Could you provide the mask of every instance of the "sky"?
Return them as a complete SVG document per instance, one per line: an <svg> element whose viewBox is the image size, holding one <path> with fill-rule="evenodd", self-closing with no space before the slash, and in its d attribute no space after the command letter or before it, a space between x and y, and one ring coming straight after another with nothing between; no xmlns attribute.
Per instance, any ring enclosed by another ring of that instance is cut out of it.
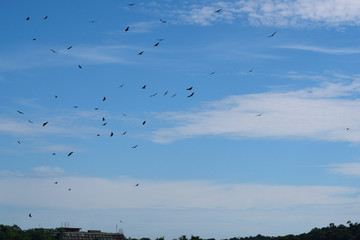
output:
<svg viewBox="0 0 360 240"><path fill-rule="evenodd" d="M96 229L111 233L121 229L126 237L138 238L142 237L176 239L183 235L218 239L262 235L273 236L305 233L313 228L358 221L360 213L360 48L360 2L356 0L238 0L231 1L119 0L48 0L24 1L1 0L0 5L0 151L0 224L17 225L24 229L41 227L54 228L66 225L84 230Z"/></svg>

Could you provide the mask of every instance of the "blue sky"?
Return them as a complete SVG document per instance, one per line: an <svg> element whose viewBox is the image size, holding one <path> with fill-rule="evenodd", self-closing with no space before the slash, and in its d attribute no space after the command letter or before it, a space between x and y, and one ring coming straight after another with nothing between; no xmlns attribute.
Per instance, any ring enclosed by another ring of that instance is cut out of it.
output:
<svg viewBox="0 0 360 240"><path fill-rule="evenodd" d="M343 224L350 220L355 223L360 213L360 168L359 153L360 131L360 104L359 45L360 5L358 1L263 0L215 1L122 1L16 1L3 0L0 4L1 37L0 42L0 157L2 165L0 175L0 224L18 224L21 228L56 227L67 221L70 226L114 232L117 224L127 237L177 238L183 235L222 239L239 236L299 234L330 223Z"/></svg>

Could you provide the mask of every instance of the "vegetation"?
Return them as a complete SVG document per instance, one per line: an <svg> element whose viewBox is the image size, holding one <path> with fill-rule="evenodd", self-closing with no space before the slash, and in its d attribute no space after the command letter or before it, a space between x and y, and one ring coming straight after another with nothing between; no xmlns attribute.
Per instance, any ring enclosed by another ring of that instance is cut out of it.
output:
<svg viewBox="0 0 360 240"><path fill-rule="evenodd" d="M222 240L360 240L360 224L348 221L346 226L342 224L338 226L332 223L329 224L329 226L321 228L316 228L312 229L309 233L305 233L298 235L290 235L274 237L271 237L259 235L252 237L236 237ZM21 230L17 225L10 226L0 225L0 240L62 240L64 237L64 232L61 228L53 229L39 229ZM214 238L208 239L203 239L198 236L192 236L189 238L184 235L175 240L215 240ZM163 236L154 240L165 240ZM138 240L152 240L149 238L142 238ZM137 240L139 239L133 238L127 238L127 240Z"/></svg>

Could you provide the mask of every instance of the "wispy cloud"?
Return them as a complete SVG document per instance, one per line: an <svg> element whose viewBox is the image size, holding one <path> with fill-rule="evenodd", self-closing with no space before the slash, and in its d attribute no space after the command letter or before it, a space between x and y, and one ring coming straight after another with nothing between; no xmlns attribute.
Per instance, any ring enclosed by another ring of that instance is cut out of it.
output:
<svg viewBox="0 0 360 240"><path fill-rule="evenodd" d="M360 163L358 162L353 162L351 163L346 163L334 164L327 166L328 172L334 174L346 176L359 178L360 176Z"/></svg>
<svg viewBox="0 0 360 240"><path fill-rule="evenodd" d="M175 140L203 136L220 136L230 138L306 138L320 140L335 141L360 142L360 129L358 125L360 118L360 100L357 93L360 89L360 81L354 81L349 84L335 83L327 83L322 86L294 91L276 92L230 96L222 100L204 105L201 109L184 112L174 112L159 114L159 118L169 120L176 126L156 130L153 134L153 141L167 143Z"/></svg>
<svg viewBox="0 0 360 240"><path fill-rule="evenodd" d="M310 51L314 52L330 54L341 55L354 54L358 54L360 53L360 49L358 48L327 48L315 46L297 45L285 45L283 46L278 46L278 48L282 48L298 50Z"/></svg>
<svg viewBox="0 0 360 240"><path fill-rule="evenodd" d="M360 2L353 0L346 1L342 0L321 0L317 1L305 0L260 0L258 1L244 0L239 1L233 1L203 2L206 6L200 4L187 6L187 9L178 10L177 12L181 20L185 22L195 24L208 25L217 21L224 21L231 22L235 19L247 20L250 24L257 25L289 27L298 27L322 25L334 26L345 25L360 25ZM214 12L218 8L223 8L222 12L216 15Z"/></svg>

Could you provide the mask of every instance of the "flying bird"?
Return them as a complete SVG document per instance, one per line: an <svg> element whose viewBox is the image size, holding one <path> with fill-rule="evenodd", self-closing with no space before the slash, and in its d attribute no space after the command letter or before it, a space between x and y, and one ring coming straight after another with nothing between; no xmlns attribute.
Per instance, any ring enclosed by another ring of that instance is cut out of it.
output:
<svg viewBox="0 0 360 240"><path fill-rule="evenodd" d="M214 13L218 13L222 11L222 8L219 9L215 11L214 12Z"/></svg>
<svg viewBox="0 0 360 240"><path fill-rule="evenodd" d="M32 218L32 216L30 212L28 216L31 218Z"/></svg>
<svg viewBox="0 0 360 240"><path fill-rule="evenodd" d="M123 116L127 116L127 114L122 114Z"/></svg>
<svg viewBox="0 0 360 240"><path fill-rule="evenodd" d="M53 97L58 98L58 96L56 95Z"/></svg>
<svg viewBox="0 0 360 240"><path fill-rule="evenodd" d="M103 97L103 101L107 100L106 99L106 97Z"/></svg>
<svg viewBox="0 0 360 240"><path fill-rule="evenodd" d="M188 88L185 90L192 90L194 88L192 87Z"/></svg>
<svg viewBox="0 0 360 240"><path fill-rule="evenodd" d="M53 156L57 155L55 154L57 153L52 153Z"/></svg>
<svg viewBox="0 0 360 240"><path fill-rule="evenodd" d="M155 94L150 95L150 97L153 97L157 95L159 93L155 93Z"/></svg>
<svg viewBox="0 0 360 240"><path fill-rule="evenodd" d="M54 184L58 184L58 182L54 182Z"/></svg>
<svg viewBox="0 0 360 240"><path fill-rule="evenodd" d="M168 94L168 92L167 90L164 94L164 96Z"/></svg>
<svg viewBox="0 0 360 240"><path fill-rule="evenodd" d="M193 96L194 94L194 92L191 93L191 94L186 97L189 98Z"/></svg>
<svg viewBox="0 0 360 240"><path fill-rule="evenodd" d="M106 118L102 117L102 121L105 121L105 119Z"/></svg>
<svg viewBox="0 0 360 240"><path fill-rule="evenodd" d="M142 51L137 54L140 55L141 55L145 52L143 51Z"/></svg>
<svg viewBox="0 0 360 240"><path fill-rule="evenodd" d="M260 116L259 117L263 115L263 113L259 113L261 114L257 114L256 116Z"/></svg>
<svg viewBox="0 0 360 240"><path fill-rule="evenodd" d="M46 16L42 19L45 20L49 17L47 16Z"/></svg>
<svg viewBox="0 0 360 240"><path fill-rule="evenodd" d="M134 185L137 186L139 186L139 184Z"/></svg>
<svg viewBox="0 0 360 240"><path fill-rule="evenodd" d="M121 134L124 135L128 132L126 131Z"/></svg>
<svg viewBox="0 0 360 240"><path fill-rule="evenodd" d="M55 51L56 50L51 49L50 50L50 51L56 54L58 53Z"/></svg>
<svg viewBox="0 0 360 240"><path fill-rule="evenodd" d="M160 42L156 42L158 43L154 44L155 47L159 45Z"/></svg>
<svg viewBox="0 0 360 240"><path fill-rule="evenodd" d="M160 41L163 41L165 39L161 38L156 40Z"/></svg>
<svg viewBox="0 0 360 240"><path fill-rule="evenodd" d="M346 130L351 130L348 128L346 128Z"/></svg>
<svg viewBox="0 0 360 240"><path fill-rule="evenodd" d="M73 106L73 108L78 108L78 106Z"/></svg>
<svg viewBox="0 0 360 240"><path fill-rule="evenodd" d="M69 50L73 47L71 46L70 46L66 49Z"/></svg>
<svg viewBox="0 0 360 240"><path fill-rule="evenodd" d="M100 134L97 134L97 136L100 136Z"/></svg>
<svg viewBox="0 0 360 240"><path fill-rule="evenodd" d="M141 88L144 89L146 88L146 85L145 85Z"/></svg>
<svg viewBox="0 0 360 240"><path fill-rule="evenodd" d="M125 84L121 84L118 88L122 88L124 85Z"/></svg>
<svg viewBox="0 0 360 240"><path fill-rule="evenodd" d="M131 147L134 148L134 149L138 147L138 145L133 146Z"/></svg>
<svg viewBox="0 0 360 240"><path fill-rule="evenodd" d="M26 20L29 21L30 17L27 17Z"/></svg>
<svg viewBox="0 0 360 240"><path fill-rule="evenodd" d="M35 38L31 39L34 41L37 39Z"/></svg>
<svg viewBox="0 0 360 240"><path fill-rule="evenodd" d="M125 30L126 33L129 29L129 25Z"/></svg>
<svg viewBox="0 0 360 240"><path fill-rule="evenodd" d="M18 140L17 143L20 144L22 143Z"/></svg>
<svg viewBox="0 0 360 240"><path fill-rule="evenodd" d="M77 68L82 69L82 66L80 65L77 66L79 67Z"/></svg>
<svg viewBox="0 0 360 240"><path fill-rule="evenodd" d="M267 38L268 38L275 37L273 36L277 33L275 31L274 33L268 36Z"/></svg>
<svg viewBox="0 0 360 240"><path fill-rule="evenodd" d="M67 155L70 156L74 153L72 152L71 152Z"/></svg>
<svg viewBox="0 0 360 240"><path fill-rule="evenodd" d="M134 6L135 4L136 3L132 3L128 4L128 6Z"/></svg>
<svg viewBox="0 0 360 240"><path fill-rule="evenodd" d="M33 123L33 121L29 120L28 121L29 123Z"/></svg>
<svg viewBox="0 0 360 240"><path fill-rule="evenodd" d="M215 72L212 72L208 75L213 75L217 72L213 71Z"/></svg>
<svg viewBox="0 0 360 240"><path fill-rule="evenodd" d="M97 21L93 20L88 21L91 23L95 23Z"/></svg>
<svg viewBox="0 0 360 240"><path fill-rule="evenodd" d="M253 68L248 71L249 72L253 72L254 68Z"/></svg>
<svg viewBox="0 0 360 240"><path fill-rule="evenodd" d="M145 125L146 123L146 121L143 121L142 125Z"/></svg>
<svg viewBox="0 0 360 240"><path fill-rule="evenodd" d="M108 123L106 122L101 125L104 126Z"/></svg>
<svg viewBox="0 0 360 240"><path fill-rule="evenodd" d="M48 122L44 122L42 126L44 127L45 126L49 123Z"/></svg>
<svg viewBox="0 0 360 240"><path fill-rule="evenodd" d="M68 191L71 191L71 188L69 188Z"/></svg>
<svg viewBox="0 0 360 240"><path fill-rule="evenodd" d="M110 137L112 137L114 135L113 132L111 132Z"/></svg>
<svg viewBox="0 0 360 240"><path fill-rule="evenodd" d="M166 23L168 21L160 19L161 23Z"/></svg>
<svg viewBox="0 0 360 240"><path fill-rule="evenodd" d="M173 97L177 96L176 95L176 93L171 96Z"/></svg>
<svg viewBox="0 0 360 240"><path fill-rule="evenodd" d="M18 110L16 111L20 114L24 114L24 112Z"/></svg>
<svg viewBox="0 0 360 240"><path fill-rule="evenodd" d="M99 110L99 108L97 107L95 108L93 109L95 110Z"/></svg>

